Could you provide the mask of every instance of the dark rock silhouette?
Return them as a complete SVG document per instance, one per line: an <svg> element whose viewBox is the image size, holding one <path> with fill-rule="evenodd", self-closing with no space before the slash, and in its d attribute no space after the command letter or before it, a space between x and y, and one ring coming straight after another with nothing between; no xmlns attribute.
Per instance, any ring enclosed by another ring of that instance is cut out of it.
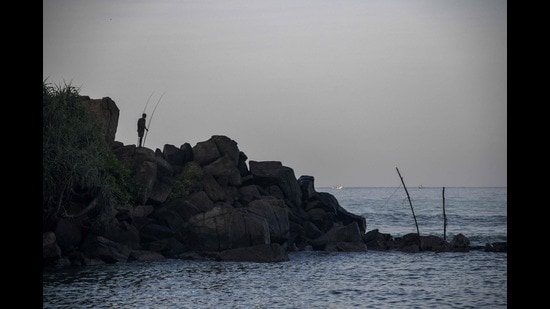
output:
<svg viewBox="0 0 550 309"><path fill-rule="evenodd" d="M43 265L85 265L137 261L155 261L167 258L208 258L223 261L279 262L288 260L287 252L298 250L348 251L382 250L419 251L417 234L409 234L396 238L375 230L367 232L366 218L344 210L332 194L315 191L314 176L304 175L297 179L292 168L285 166L280 161L250 161L235 141L226 136L216 135L193 146L187 143L180 146L164 145L163 150L129 145L114 141L119 108L108 98L94 100L84 97L96 117L115 157L130 170L131 176L140 187L133 197L134 204L118 205L102 210L101 217L104 223L102 227L93 229L80 221L77 215L70 218L48 218L44 225L43 244ZM436 236L420 236L421 249L428 251L469 251L469 240L460 233L449 243ZM494 243L485 247L485 251L506 251L506 244ZM77 214L87 206L76 203L69 210L69 214Z"/></svg>
<svg viewBox="0 0 550 309"><path fill-rule="evenodd" d="M91 112L94 119L98 125L100 129L105 141L108 145L114 144L116 132L118 125L119 114L120 112L114 101L110 97L105 97L101 99L92 99L88 96L80 96L80 100L84 105L88 107Z"/></svg>

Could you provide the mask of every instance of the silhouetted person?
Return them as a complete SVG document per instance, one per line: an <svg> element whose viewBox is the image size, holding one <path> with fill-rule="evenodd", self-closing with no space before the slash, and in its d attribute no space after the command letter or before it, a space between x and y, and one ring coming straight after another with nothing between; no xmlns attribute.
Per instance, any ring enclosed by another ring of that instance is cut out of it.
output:
<svg viewBox="0 0 550 309"><path fill-rule="evenodd" d="M139 140L139 147L142 147L142 140L146 129L148 132L148 128L146 128L146 115L144 112L142 115L142 118L139 119L137 123L137 129Z"/></svg>

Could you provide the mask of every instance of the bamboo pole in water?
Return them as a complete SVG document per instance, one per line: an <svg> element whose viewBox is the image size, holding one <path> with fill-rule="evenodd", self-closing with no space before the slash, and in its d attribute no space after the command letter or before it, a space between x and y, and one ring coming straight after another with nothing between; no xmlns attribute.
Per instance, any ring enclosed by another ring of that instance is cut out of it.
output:
<svg viewBox="0 0 550 309"><path fill-rule="evenodd" d="M397 167L396 168L396 169L403 185L410 205L413 216L415 223L417 231L418 239L418 243L419 249L421 252L421 245L419 229L416 217L414 211L412 203L407 189L402 176L401 175Z"/></svg>
<svg viewBox="0 0 550 309"><path fill-rule="evenodd" d="M443 210L444 228L444 236L443 238L445 242L446 240L446 233L447 219L445 209L445 187L443 187L442 192L443 206Z"/></svg>

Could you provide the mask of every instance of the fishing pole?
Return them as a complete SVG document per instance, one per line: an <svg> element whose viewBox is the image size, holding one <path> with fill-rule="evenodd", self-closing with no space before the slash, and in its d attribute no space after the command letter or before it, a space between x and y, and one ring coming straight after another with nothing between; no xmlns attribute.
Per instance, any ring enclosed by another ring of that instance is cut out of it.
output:
<svg viewBox="0 0 550 309"><path fill-rule="evenodd" d="M149 97L147 101L143 111L142 114L144 114L148 105L149 102L151 98L155 91L153 91Z"/></svg>
<svg viewBox="0 0 550 309"><path fill-rule="evenodd" d="M161 96L157 102L149 119L149 121L147 125L147 129L145 134L143 142L143 147L145 144L146 138L149 130L151 121L154 114L160 102L166 91L161 95Z"/></svg>

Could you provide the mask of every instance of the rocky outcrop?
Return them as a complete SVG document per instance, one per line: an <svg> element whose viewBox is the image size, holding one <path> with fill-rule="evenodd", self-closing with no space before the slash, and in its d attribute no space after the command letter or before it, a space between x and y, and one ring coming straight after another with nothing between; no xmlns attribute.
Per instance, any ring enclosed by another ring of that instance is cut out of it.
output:
<svg viewBox="0 0 550 309"><path fill-rule="evenodd" d="M113 144L112 150L118 160L129 169L133 178L140 188L134 197L135 205L116 205L109 216L104 218L106 224L101 231L87 231L70 220L59 220L54 230L58 240L49 242L58 246L62 252L71 252L75 264L87 265L86 259L110 263L134 260L151 260L159 256L144 253L154 252L163 256L177 256L187 252L220 252L219 260L239 260L234 256L239 253L253 260L262 256L261 261L280 261L288 258L278 253L282 247L289 251L313 247L317 250L336 251L362 251L366 249L361 234L365 233L366 223L364 218L352 214L343 209L331 194L315 191L312 176L302 177L299 184L292 168L285 166L280 161L251 161L249 169L246 163L247 157L238 147L236 142L226 136L216 135L206 141L197 143L193 148L187 143L180 147L165 145L162 151L118 143ZM306 178L309 182L306 191L301 188ZM50 253L54 257L63 255ZM81 253L85 258L78 258Z"/></svg>
<svg viewBox="0 0 550 309"><path fill-rule="evenodd" d="M115 103L111 98L107 97L100 99L91 99L87 96L81 96L80 101L84 105L88 107L92 114L93 118L98 126L105 141L108 145L112 145L115 140L115 137L118 124L119 115L120 111Z"/></svg>
<svg viewBox="0 0 550 309"><path fill-rule="evenodd" d="M193 146L187 143L180 146L165 145L162 150L123 144L114 140L118 118L118 109L110 99L93 100L82 98L94 114L108 143L117 159L130 170L131 176L140 189L134 193L132 205L113 205L90 218L87 214L81 218L75 215L70 218L49 218L43 228L43 259L45 265L87 265L135 261L143 262L190 256L207 256L220 261L280 262L288 260L287 252L297 250L352 251L381 250L422 251L468 251L470 241L460 233L449 243L436 236L418 236L414 234L396 237L373 230L367 233L366 219L344 209L332 194L315 191L314 176L305 175L297 179L292 168L285 166L280 161L249 161L245 153L238 148L237 142L226 136L216 135ZM79 214L86 205L75 204L68 208L68 214ZM501 251L504 245L495 244L486 246L486 251ZM102 223L95 227L89 225L92 219Z"/></svg>

